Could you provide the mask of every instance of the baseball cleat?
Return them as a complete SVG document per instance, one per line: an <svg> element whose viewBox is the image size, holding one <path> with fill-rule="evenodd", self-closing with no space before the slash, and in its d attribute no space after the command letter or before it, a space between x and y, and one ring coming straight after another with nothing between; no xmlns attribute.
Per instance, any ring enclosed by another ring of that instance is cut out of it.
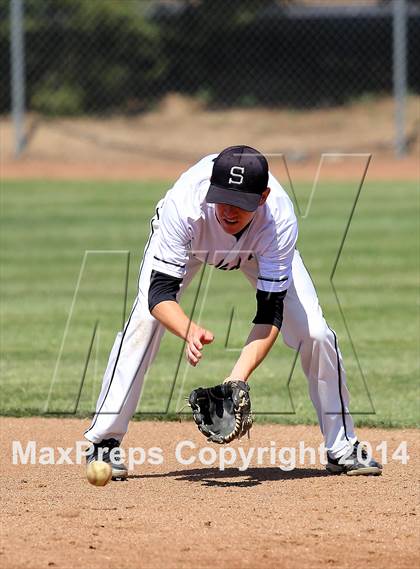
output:
<svg viewBox="0 0 420 569"><path fill-rule="evenodd" d="M120 444L116 439L110 438L97 443L93 443L89 450L91 452L86 457L87 465L96 460L108 463L112 469L112 479L115 480L128 478L128 467L122 462Z"/></svg>
<svg viewBox="0 0 420 569"><path fill-rule="evenodd" d="M382 474L382 465L369 456L365 448L357 440L350 454L347 454L337 459L332 458L327 452L328 462L326 466L327 471L332 474L342 474L344 473L349 476L366 475L375 475L377 476Z"/></svg>

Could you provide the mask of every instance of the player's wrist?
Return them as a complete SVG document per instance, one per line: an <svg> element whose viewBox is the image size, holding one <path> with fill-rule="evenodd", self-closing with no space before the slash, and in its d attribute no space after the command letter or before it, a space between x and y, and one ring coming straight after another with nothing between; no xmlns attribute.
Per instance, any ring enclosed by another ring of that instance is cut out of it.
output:
<svg viewBox="0 0 420 569"><path fill-rule="evenodd" d="M230 376L223 381L223 384L233 382L241 381L246 383L247 381L247 379L245 379L235 376L234 377Z"/></svg>

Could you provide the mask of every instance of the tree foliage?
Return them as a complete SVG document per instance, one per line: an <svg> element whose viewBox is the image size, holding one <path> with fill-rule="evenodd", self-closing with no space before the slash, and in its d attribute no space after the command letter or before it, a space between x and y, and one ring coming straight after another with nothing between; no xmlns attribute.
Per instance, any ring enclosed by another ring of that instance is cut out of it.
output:
<svg viewBox="0 0 420 569"><path fill-rule="evenodd" d="M28 107L46 114L71 114L109 112L138 112L149 108L164 94L173 91L200 97L210 106L282 105L307 107L342 103L366 93L390 92L392 88L392 29L391 12L387 5L373 17L351 16L335 11L335 15L304 15L296 2L272 0L181 0L172 2L136 0L24 0L25 16L26 95ZM415 54L420 51L420 11L414 5L415 13L410 15L408 30L410 89L420 91L420 73ZM0 0L0 62L3 86L10 83L9 0ZM0 112L10 109L10 89L0 90Z"/></svg>

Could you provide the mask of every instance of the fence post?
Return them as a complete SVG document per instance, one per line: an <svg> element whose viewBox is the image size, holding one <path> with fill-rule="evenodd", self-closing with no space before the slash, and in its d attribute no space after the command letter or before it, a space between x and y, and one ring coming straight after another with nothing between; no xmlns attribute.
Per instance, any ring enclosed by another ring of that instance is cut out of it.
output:
<svg viewBox="0 0 420 569"><path fill-rule="evenodd" d="M405 121L405 109L407 89L407 11L406 0L393 0L393 82L395 109L395 153L397 157L401 157L405 154L406 150Z"/></svg>
<svg viewBox="0 0 420 569"><path fill-rule="evenodd" d="M12 115L15 133L15 157L18 158L22 152L25 145L24 122L25 104L24 51L23 5L23 0L11 0L10 5L10 31L11 53L11 93Z"/></svg>

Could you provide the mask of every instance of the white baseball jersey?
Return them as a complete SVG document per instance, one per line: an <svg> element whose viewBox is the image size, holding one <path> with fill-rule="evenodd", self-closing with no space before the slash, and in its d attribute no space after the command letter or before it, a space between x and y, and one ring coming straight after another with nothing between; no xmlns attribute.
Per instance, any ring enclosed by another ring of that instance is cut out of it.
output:
<svg viewBox="0 0 420 569"><path fill-rule="evenodd" d="M287 290L291 281L292 262L298 233L297 221L291 200L273 175L269 174L269 186L271 191L265 204L257 208L254 218L238 239L223 230L215 216L215 204L206 202L206 196L210 183L214 159L218 155L214 154L205 157L183 174L166 194L160 214L160 224L158 242L155 252L152 269L179 278L184 277L188 260L191 255L208 264L223 270L241 269L247 263L258 263L258 274L257 289L268 292L281 292Z"/></svg>

